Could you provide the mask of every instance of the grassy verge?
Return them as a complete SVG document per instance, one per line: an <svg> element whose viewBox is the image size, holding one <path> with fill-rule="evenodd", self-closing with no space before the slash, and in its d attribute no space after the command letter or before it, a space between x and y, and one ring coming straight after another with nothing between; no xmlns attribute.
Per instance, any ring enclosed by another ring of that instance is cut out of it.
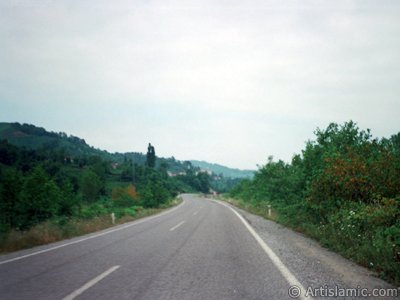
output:
<svg viewBox="0 0 400 300"><path fill-rule="evenodd" d="M271 214L269 214L269 210L268 212L269 207L263 203L261 203L257 205L252 204L248 202L223 196L217 196L216 199L221 200L229 203L236 207L237 207L253 214L258 215L266 219L271 219L269 220L277 221L277 212L271 208Z"/></svg>
<svg viewBox="0 0 400 300"><path fill-rule="evenodd" d="M113 226L132 221L158 213L166 209L178 205L183 199L177 198L164 204L157 208L147 208L137 207L121 209L115 212L115 224L113 224L109 213L100 212L95 215L91 215L67 218L66 217L54 219L38 224L26 231L11 230L6 234L2 236L0 246L0 254L4 254L10 252L50 243L102 230Z"/></svg>
<svg viewBox="0 0 400 300"><path fill-rule="evenodd" d="M370 207L362 206L355 209L343 209L338 211L330 217L330 222L323 224L316 224L311 221L306 211L302 211L302 207L276 207L276 209L271 209L271 214L268 213L268 206L262 202L256 202L246 201L239 199L233 199L226 196L219 196L218 199L225 201L237 207L256 215L269 219L293 229L306 235L316 240L324 246L361 265L373 271L380 277L390 282L395 285L400 285L400 254L399 250L400 240L400 232L398 226L388 226L384 223L387 218L382 212L390 213L384 207L377 214L380 218L381 224L377 225L377 215L370 216Z"/></svg>

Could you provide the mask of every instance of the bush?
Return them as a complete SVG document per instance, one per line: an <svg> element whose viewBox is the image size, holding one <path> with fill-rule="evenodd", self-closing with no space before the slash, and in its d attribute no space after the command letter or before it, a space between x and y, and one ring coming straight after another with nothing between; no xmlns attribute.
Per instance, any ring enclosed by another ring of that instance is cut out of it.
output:
<svg viewBox="0 0 400 300"><path fill-rule="evenodd" d="M49 178L42 168L38 167L33 171L31 175L26 178L23 184L22 190L15 208L16 208L17 213L15 217L17 227L21 229L25 229L37 223L42 222L56 215L58 211L62 196L61 192L57 185Z"/></svg>
<svg viewBox="0 0 400 300"><path fill-rule="evenodd" d="M101 179L96 173L89 169L86 169L83 174L81 179L80 186L82 194L84 198L87 202L95 202L99 197L101 193L101 192L105 187L104 183Z"/></svg>
<svg viewBox="0 0 400 300"><path fill-rule="evenodd" d="M128 185L128 186L124 188L120 187L114 188L112 192L112 198L113 202L116 207L130 207L139 203L139 198L137 194L135 186L131 185Z"/></svg>
<svg viewBox="0 0 400 300"><path fill-rule="evenodd" d="M83 206L80 211L79 216L80 217L84 219L89 219L103 215L109 213L109 209L108 209L101 203L97 202L90 205L84 206Z"/></svg>
<svg viewBox="0 0 400 300"><path fill-rule="evenodd" d="M400 282L400 220L400 133L388 139L377 140L372 138L369 131L360 130L355 123L350 121L341 126L333 123L324 130L316 129L316 141L308 141L301 155L294 156L290 165L281 161L276 162L270 157L266 165L260 168L256 173L253 180L244 180L231 191L231 196L242 200L243 207L263 215L263 204L271 204L277 215L276 219L281 222L320 240L323 244L377 271L386 278Z"/></svg>
<svg viewBox="0 0 400 300"><path fill-rule="evenodd" d="M120 218L126 215L133 217L136 217L137 213L137 208L135 207L130 207L126 208L127 207L123 208L117 208L113 211L115 214L116 218Z"/></svg>

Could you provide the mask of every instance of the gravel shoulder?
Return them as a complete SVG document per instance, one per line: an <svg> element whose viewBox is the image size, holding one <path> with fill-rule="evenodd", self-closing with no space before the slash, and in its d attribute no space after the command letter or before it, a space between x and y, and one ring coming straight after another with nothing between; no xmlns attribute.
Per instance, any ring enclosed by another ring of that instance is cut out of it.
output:
<svg viewBox="0 0 400 300"><path fill-rule="evenodd" d="M351 261L323 247L314 240L274 222L252 214L231 205L227 203L244 217L260 236L303 285L306 289L323 289L313 295L315 299L400 299L400 293L398 289L398 297L326 297L323 293L329 293L328 289L367 289L369 293L374 289L380 289L380 293L387 293L387 289L395 289L396 287L376 277L374 273L367 269L358 265Z"/></svg>

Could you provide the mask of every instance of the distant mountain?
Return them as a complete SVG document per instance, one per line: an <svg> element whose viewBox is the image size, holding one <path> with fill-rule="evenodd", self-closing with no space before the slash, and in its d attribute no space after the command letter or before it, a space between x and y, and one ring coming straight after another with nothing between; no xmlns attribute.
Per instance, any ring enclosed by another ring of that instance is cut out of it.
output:
<svg viewBox="0 0 400 300"><path fill-rule="evenodd" d="M10 144L28 149L47 151L57 151L63 155L73 158L88 156L99 156L106 160L114 162L122 162L128 159L132 159L133 163L140 165L145 164L146 159L146 155L138 152L120 153L113 153L103 150L97 149L87 144L85 140L81 138L61 132L51 132L41 127L29 124L12 123L0 122L0 140L7 140ZM220 165L208 163L203 161L194 160L190 162L195 169L198 168L210 171L218 175L222 173L225 178L252 178L254 171L234 169ZM156 166L160 166L162 163L166 164L169 171L174 174L185 172L190 168L188 162L184 162L177 160L173 157L169 158L163 158L157 157Z"/></svg>
<svg viewBox="0 0 400 300"><path fill-rule="evenodd" d="M224 177L237 178L252 178L254 174L255 171L249 170L242 170L228 167L213 163L209 163L204 161L192 160L191 161L192 165L199 168L210 171L216 174L223 174Z"/></svg>

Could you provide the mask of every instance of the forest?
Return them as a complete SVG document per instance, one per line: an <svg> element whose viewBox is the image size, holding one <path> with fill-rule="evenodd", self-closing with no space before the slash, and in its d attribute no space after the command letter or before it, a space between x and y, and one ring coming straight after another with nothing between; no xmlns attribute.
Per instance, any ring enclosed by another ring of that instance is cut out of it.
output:
<svg viewBox="0 0 400 300"><path fill-rule="evenodd" d="M209 174L197 171L187 163L187 170L185 174L172 177L168 176L166 163L162 162L159 167L155 166L155 154L153 145L148 147L154 151L148 153L145 165L134 164L128 156L123 163L119 164L106 161L98 156L81 157L75 158L65 157L64 153L47 149L35 150L29 150L12 145L3 140L0 144L0 229L2 233L14 228L21 230L27 229L36 224L51 218L76 216L89 217L112 210L119 215L126 213L134 214L135 209L157 207L167 202L181 192L209 192Z"/></svg>
<svg viewBox="0 0 400 300"><path fill-rule="evenodd" d="M290 163L268 157L267 163L258 170L252 180L244 180L230 192L230 196L236 199L236 204L251 211L271 218L317 239L324 245L359 263L376 271L383 277L398 283L400 279L400 133L381 139L373 138L369 130L361 130L354 121L350 121L340 125L332 123L324 130L319 129L315 130L315 140L307 141L305 148L300 154L294 155ZM272 207L272 215L267 215L268 207Z"/></svg>
<svg viewBox="0 0 400 300"><path fill-rule="evenodd" d="M114 213L117 219L140 216L150 211L171 205L171 201L181 192L199 192L206 193L210 191L213 178L218 176L201 171L189 162L181 162L174 159L164 159L156 156L155 147L149 144L146 155L138 153L112 154L89 147L83 139L60 133L52 133L32 125L21 125L17 123L5 126L3 122L3 129L7 127L7 134L2 135L11 138L0 140L0 244L5 244L16 235L20 236L39 226L46 224L58 230L77 231L70 228L72 223L84 220L94 220L102 218L109 222L111 213ZM79 229L77 233L67 233L66 237L79 233Z"/></svg>

